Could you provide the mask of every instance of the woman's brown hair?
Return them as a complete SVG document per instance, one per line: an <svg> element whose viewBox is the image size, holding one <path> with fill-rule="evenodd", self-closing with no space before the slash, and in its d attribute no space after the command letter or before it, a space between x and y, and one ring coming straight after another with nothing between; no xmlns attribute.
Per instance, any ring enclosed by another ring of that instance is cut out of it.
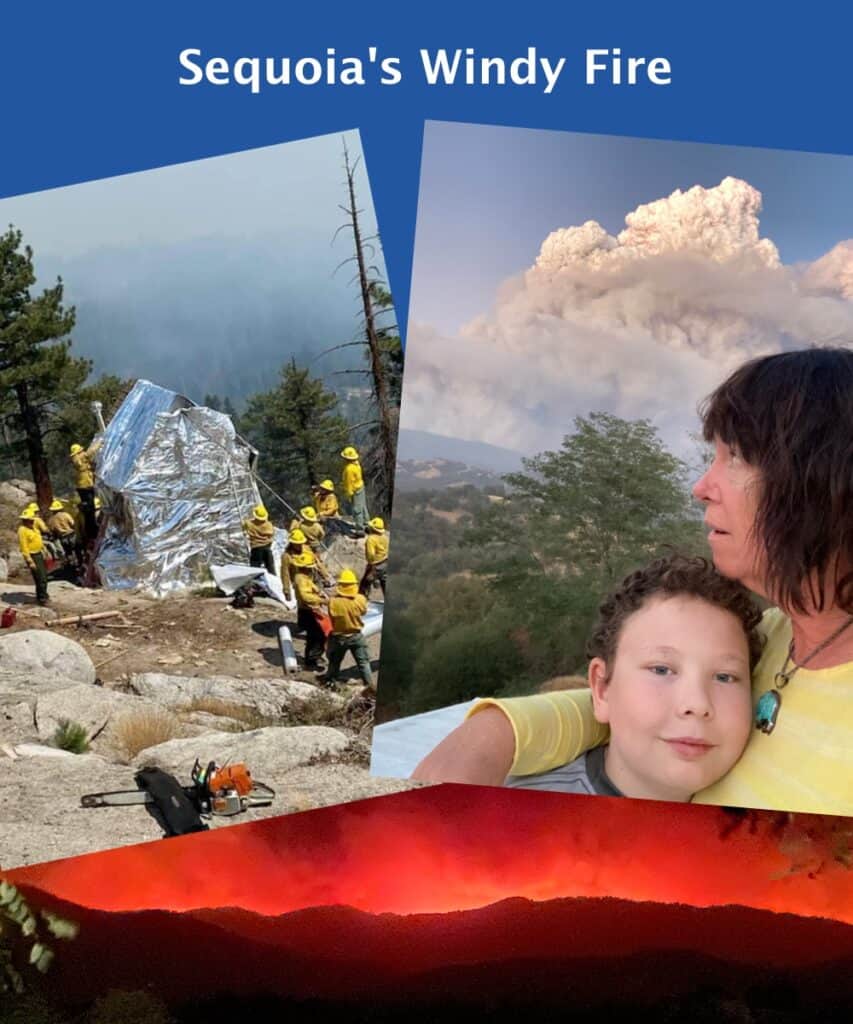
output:
<svg viewBox="0 0 853 1024"><path fill-rule="evenodd" d="M829 596L843 610L853 613L853 348L813 348L754 359L737 370L706 400L701 410L704 437L708 442L717 439L737 450L746 462L760 471L760 493L753 534L767 554L767 594L782 606L802 613L825 610Z"/></svg>

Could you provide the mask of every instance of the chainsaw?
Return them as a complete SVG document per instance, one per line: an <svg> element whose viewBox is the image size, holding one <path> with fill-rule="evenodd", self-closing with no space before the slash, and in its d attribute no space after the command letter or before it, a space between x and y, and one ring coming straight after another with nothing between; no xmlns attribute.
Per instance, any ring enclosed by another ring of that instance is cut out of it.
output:
<svg viewBox="0 0 853 1024"><path fill-rule="evenodd" d="M203 816L233 816L253 808L270 806L275 796L275 791L265 784L253 779L247 765L240 763L219 767L213 760L204 767L197 758L191 773L191 784L180 788L199 814ZM144 805L157 803L155 795L146 788L90 794L81 797L81 806L85 808ZM138 773L137 782L141 785L140 777L144 773Z"/></svg>

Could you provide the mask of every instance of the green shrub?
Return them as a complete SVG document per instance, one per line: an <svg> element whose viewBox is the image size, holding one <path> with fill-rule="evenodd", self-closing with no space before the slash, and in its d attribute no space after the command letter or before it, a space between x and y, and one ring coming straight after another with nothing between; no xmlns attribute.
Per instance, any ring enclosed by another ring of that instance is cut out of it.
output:
<svg viewBox="0 0 853 1024"><path fill-rule="evenodd" d="M87 730L79 723L64 719L60 719L53 737L53 744L60 749L77 754L86 753L90 747Z"/></svg>

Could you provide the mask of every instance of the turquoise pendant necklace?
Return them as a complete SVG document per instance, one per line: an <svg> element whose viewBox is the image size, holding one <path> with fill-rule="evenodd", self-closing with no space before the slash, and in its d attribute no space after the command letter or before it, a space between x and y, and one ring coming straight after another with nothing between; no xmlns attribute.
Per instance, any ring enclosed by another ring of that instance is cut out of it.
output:
<svg viewBox="0 0 853 1024"><path fill-rule="evenodd" d="M838 629L816 647L798 664L793 662L794 641L792 637L782 669L775 675L773 688L761 694L755 710L755 725L758 730L768 734L772 733L776 725L782 702L782 692L798 669L804 666L839 637L843 631L853 624L852 614Z"/></svg>

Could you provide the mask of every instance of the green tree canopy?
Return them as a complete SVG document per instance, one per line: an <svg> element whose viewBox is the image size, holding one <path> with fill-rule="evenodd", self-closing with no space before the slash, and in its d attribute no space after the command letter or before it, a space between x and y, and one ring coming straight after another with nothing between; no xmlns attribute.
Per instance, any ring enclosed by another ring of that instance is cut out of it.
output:
<svg viewBox="0 0 853 1024"><path fill-rule="evenodd" d="M337 397L292 360L282 368L279 384L273 391L252 395L240 423L245 437L260 451L259 470L261 477L280 494L297 507L308 500L311 487L328 477L336 478L339 474L341 449L349 443L349 426L337 412Z"/></svg>
<svg viewBox="0 0 853 1024"><path fill-rule="evenodd" d="M60 396L51 424L45 431L47 451L52 479L57 486L68 488L73 487L73 473L68 455L70 445L77 442L87 447L98 428L92 407L92 402L101 401L104 420L108 423L133 386L134 381L103 373L99 378L73 392Z"/></svg>
<svg viewBox="0 0 853 1024"><path fill-rule="evenodd" d="M45 505L53 495L46 457L44 437L49 421L63 401L73 395L88 377L91 367L89 360L73 358L69 352L71 341L68 337L75 323L75 310L63 308L63 285L61 280L34 297L31 290L36 280L32 249L24 245L21 232L11 226L0 238L0 410L4 417L4 436L11 444L23 446L26 451L39 501Z"/></svg>
<svg viewBox="0 0 853 1024"><path fill-rule="evenodd" d="M585 672L585 644L601 601L628 572L647 563L671 545L692 553L706 550L701 522L690 497L687 466L668 450L647 420L627 421L603 412L576 418L573 429L557 451L546 451L524 461L524 471L506 476L507 492L502 500L472 501L467 494L448 490L433 497L401 495L402 507L395 510L395 547L391 554L392 600L383 645L396 628L403 630L400 644L391 638L392 657L387 667L383 659L381 697L388 686L395 708L407 714L464 700L472 696L531 692L551 676Z"/></svg>

